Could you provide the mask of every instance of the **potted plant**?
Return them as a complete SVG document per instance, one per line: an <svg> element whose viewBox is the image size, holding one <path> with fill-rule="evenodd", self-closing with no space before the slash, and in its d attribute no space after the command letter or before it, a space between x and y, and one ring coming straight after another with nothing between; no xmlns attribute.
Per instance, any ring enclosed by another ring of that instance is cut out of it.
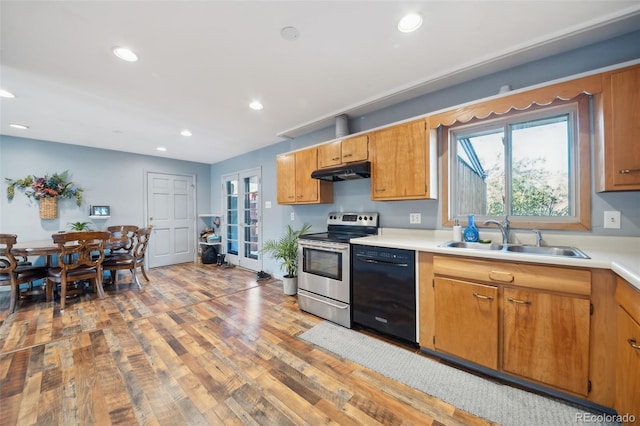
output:
<svg viewBox="0 0 640 426"><path fill-rule="evenodd" d="M84 222L79 221L75 222L70 222L66 225L73 231L87 231L92 230L90 222Z"/></svg>
<svg viewBox="0 0 640 426"><path fill-rule="evenodd" d="M298 239L300 235L306 233L312 226L308 224L304 224L301 229L295 230L289 225L287 225L287 232L277 240L269 240L264 243L262 251L277 260L281 260L281 268L287 273L283 278L283 290L286 295L295 295L297 292L298 248Z"/></svg>

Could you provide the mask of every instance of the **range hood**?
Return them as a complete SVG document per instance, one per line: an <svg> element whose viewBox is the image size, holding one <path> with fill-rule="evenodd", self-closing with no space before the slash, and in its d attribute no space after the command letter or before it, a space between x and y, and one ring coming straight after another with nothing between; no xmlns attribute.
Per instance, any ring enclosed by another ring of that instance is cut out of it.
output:
<svg viewBox="0 0 640 426"><path fill-rule="evenodd" d="M330 168L320 169L312 172L311 177L316 179L330 181L339 181L359 179L370 177L370 161L364 161L362 162L356 162Z"/></svg>

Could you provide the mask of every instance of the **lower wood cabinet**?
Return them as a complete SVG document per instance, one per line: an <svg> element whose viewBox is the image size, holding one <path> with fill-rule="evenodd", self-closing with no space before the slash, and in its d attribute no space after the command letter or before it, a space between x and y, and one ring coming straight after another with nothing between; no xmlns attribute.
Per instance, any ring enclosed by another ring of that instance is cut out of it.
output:
<svg viewBox="0 0 640 426"><path fill-rule="evenodd" d="M572 392L586 396L589 388L590 299L547 293L525 289L505 288L503 296L503 371L548 384Z"/></svg>
<svg viewBox="0 0 640 426"><path fill-rule="evenodd" d="M459 357L483 366L498 370L498 287L471 283L463 281L437 277L434 282L435 314L435 335L434 344L436 349Z"/></svg>
<svg viewBox="0 0 640 426"><path fill-rule="evenodd" d="M617 316L618 334L616 349L616 398L615 407L620 415L629 414L634 415L636 419L640 419L640 326L623 308L619 307Z"/></svg>
<svg viewBox="0 0 640 426"><path fill-rule="evenodd" d="M628 415L627 418L634 417L636 421L640 421L640 293L628 283L622 279L618 279L616 293L616 300L619 304L617 310L616 372L616 389L614 407L621 416Z"/></svg>
<svg viewBox="0 0 640 426"><path fill-rule="evenodd" d="M428 296L432 290L433 304L421 303L421 311L432 309L433 327L421 324L421 347L446 353L505 374L548 386L586 398L590 392L591 296L591 270L475 259L433 255L432 281L428 285L433 289L421 289L421 296ZM421 312L421 318L431 318L430 312ZM425 342L431 330L433 334L433 342ZM422 264L421 273L429 270Z"/></svg>

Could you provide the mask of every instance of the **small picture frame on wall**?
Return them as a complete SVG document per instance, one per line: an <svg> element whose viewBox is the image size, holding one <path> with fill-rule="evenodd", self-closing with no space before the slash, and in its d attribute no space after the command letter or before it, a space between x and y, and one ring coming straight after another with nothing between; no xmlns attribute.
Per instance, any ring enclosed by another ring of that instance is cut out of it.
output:
<svg viewBox="0 0 640 426"><path fill-rule="evenodd" d="M90 209L90 215L93 216L110 216L110 206L91 206Z"/></svg>

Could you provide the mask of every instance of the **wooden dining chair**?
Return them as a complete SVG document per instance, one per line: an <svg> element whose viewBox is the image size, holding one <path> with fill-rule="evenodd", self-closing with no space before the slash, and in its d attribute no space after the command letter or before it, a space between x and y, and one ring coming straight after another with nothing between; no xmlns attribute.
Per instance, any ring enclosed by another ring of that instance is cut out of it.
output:
<svg viewBox="0 0 640 426"><path fill-rule="evenodd" d="M68 289L69 284L85 280L89 280L101 299L105 297L102 285L102 278L103 274L102 263L104 259L104 246L111 234L107 231L79 231L53 234L52 239L58 246L58 266L49 268L47 279L47 301L52 301L53 286L60 283L60 310L63 311L65 307L66 295L83 292L83 288ZM92 258L92 254L97 255Z"/></svg>
<svg viewBox="0 0 640 426"><path fill-rule="evenodd" d="M126 253L131 254L134 247L135 241L135 233L139 227L134 225L115 225L107 227L107 231L111 232L111 239L114 240L120 239L123 242L120 245L113 247L110 251L109 255L104 255L107 257L111 255Z"/></svg>
<svg viewBox="0 0 640 426"><path fill-rule="evenodd" d="M14 244L18 241L16 234L0 234L0 285L9 285L11 290L9 311L14 312L16 308L20 285L27 283L31 286L34 281L46 278L48 270L44 267L30 265L32 264L25 260L18 260L11 252Z"/></svg>
<svg viewBox="0 0 640 426"><path fill-rule="evenodd" d="M115 285L117 290L118 271L123 270L130 270L133 282L142 290L142 287L136 273L136 271L139 267L146 281L150 281L145 270L145 255L151 232L151 227L147 228L140 228L135 231L135 241L133 249L131 253L116 254L106 259L103 263L103 267L105 271L110 271L111 282Z"/></svg>

